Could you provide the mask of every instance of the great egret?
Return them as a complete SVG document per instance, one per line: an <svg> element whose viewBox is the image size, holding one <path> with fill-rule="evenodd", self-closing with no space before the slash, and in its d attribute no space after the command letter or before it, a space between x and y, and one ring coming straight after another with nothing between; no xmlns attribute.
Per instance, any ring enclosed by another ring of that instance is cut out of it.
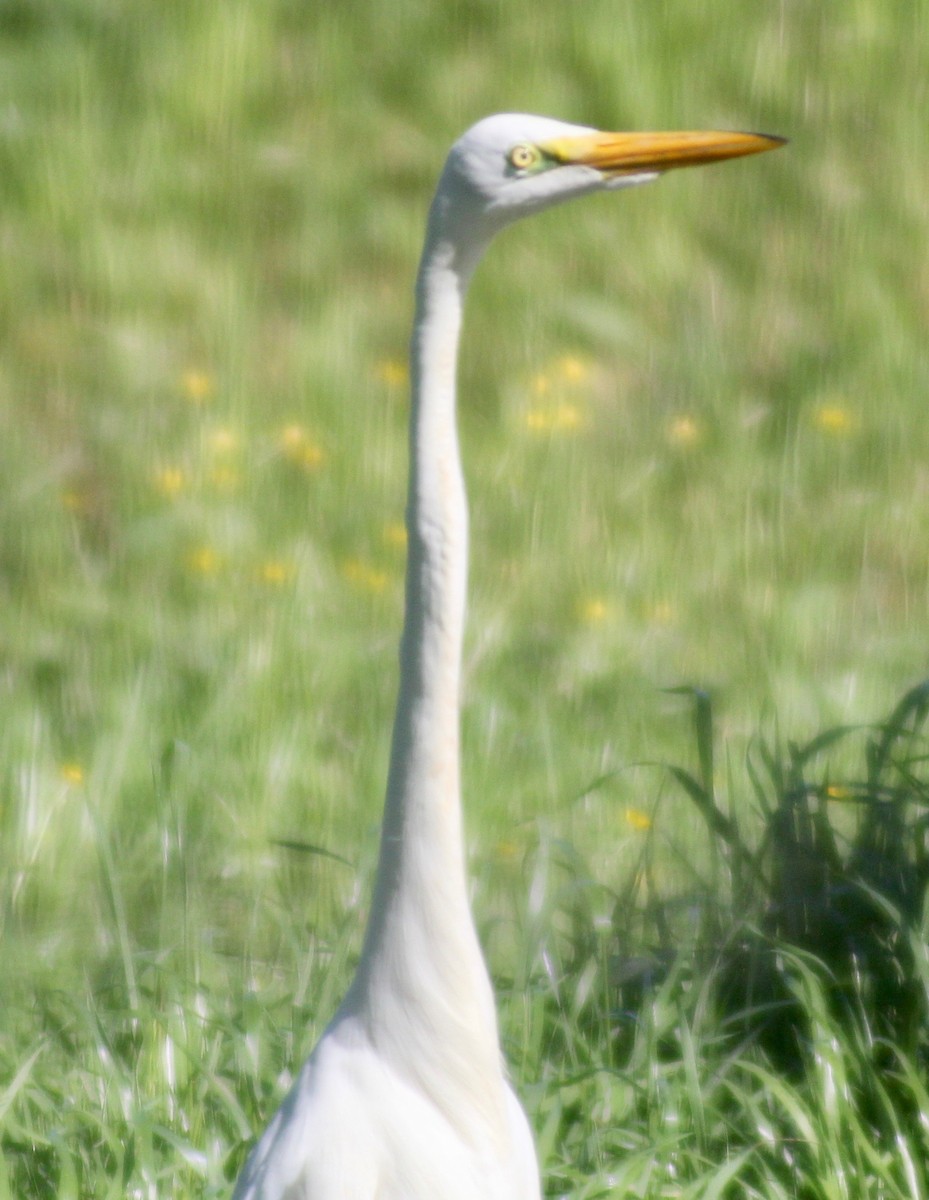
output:
<svg viewBox="0 0 929 1200"><path fill-rule="evenodd" d="M374 898L358 970L345 999L246 1163L233 1200L537 1200L541 1189L532 1135L502 1062L492 990L468 903L459 788L459 688L467 571L467 513L455 418L456 362L463 303L471 274L493 236L511 222L571 198L651 181L667 170L774 149L783 139L750 133L606 133L535 116L504 114L480 120L452 146L432 202L417 280L411 359L412 396L405 624L401 643L400 679Z"/></svg>

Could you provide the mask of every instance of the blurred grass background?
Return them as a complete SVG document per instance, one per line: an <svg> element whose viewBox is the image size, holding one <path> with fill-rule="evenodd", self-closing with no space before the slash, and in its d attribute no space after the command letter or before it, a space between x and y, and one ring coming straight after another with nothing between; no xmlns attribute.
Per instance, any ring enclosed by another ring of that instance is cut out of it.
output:
<svg viewBox="0 0 929 1200"><path fill-rule="evenodd" d="M164 1171L181 1130L195 1187L216 1187L227 1143L258 1119L230 1102L223 1118L164 1113L169 1012L209 1016L198 1063L234 1052L240 1069L265 1071L263 1106L273 1103L275 1075L246 1037L248 994L299 995L285 1056L303 1053L339 996L358 939L376 842L394 688L403 558L407 341L413 276L428 200L449 142L482 114L515 108L608 128L753 127L791 138L776 156L679 176L529 221L501 237L474 282L463 349L461 423L472 504L473 556L465 702L465 788L479 912L496 974L521 978L524 855L545 836L571 842L596 880L615 882L635 854L660 785L647 771L626 769L590 794L591 781L633 762L687 758L690 732L679 700L661 689L685 682L712 688L733 762L764 711L788 734L873 718L925 670L929 563L929 281L927 4L901 0L720 6L461 2L309 5L297 1L1 0L0 14L0 612L3 1055L11 1082L27 1061L37 1089L88 1110L110 1081L100 1053L111 1024L145 1050L126 1082L126 1113L159 1110L151 1158ZM85 1164L70 1183L48 1133L50 1194L103 1194ZM664 804L652 831L673 858L694 817ZM136 1150L115 1194L143 1195ZM59 1005L67 995L107 997L96 1016ZM274 840L320 845L353 865L294 852Z"/></svg>

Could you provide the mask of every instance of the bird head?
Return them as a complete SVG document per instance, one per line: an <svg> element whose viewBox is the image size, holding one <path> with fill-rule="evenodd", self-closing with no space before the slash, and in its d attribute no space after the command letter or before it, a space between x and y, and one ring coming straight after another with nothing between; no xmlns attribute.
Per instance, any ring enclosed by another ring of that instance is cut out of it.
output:
<svg viewBox="0 0 929 1200"><path fill-rule="evenodd" d="M727 132L608 133L547 118L522 114L499 114L482 119L463 134L451 148L439 183L431 215L432 233L483 247L498 230L522 217L589 193L647 183L673 168L699 165L772 149L782 144L784 139L764 134Z"/></svg>

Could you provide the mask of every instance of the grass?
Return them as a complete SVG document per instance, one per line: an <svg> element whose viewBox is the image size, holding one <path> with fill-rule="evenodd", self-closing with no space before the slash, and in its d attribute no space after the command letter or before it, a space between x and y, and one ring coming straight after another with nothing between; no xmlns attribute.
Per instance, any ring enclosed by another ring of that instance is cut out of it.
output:
<svg viewBox="0 0 929 1200"><path fill-rule="evenodd" d="M609 127L747 126L792 138L776 156L678 177L526 223L500 239L475 281L463 349L461 422L472 498L473 559L464 718L465 780L476 911L498 988L507 1054L537 1131L550 1195L908 1197L925 1191L923 1135L906 1113L923 1109L924 1025L909 1040L837 1017L823 957L766 925L758 896L754 928L779 945L785 986L804 1017L802 1070L784 1075L721 1003L703 937L728 922L732 842L710 837L691 782L733 819L752 854L764 829L756 730L776 718L784 776L819 732L874 721L926 672L927 520L925 173L926 4L862 0L839 11L780 3L709 14L672 5L497 6L477 0L440 12L412 0L344 5L8 0L0 6L0 571L3 722L1 733L0 1196L222 1196L248 1144L339 1000L357 953L376 848L400 615L406 398L403 368L413 272L428 198L449 141L485 112L522 108ZM709 776L706 729L693 745L682 683L712 691L717 745ZM861 783L853 739L836 739L816 786ZM876 1038L887 1041L873 1115L857 1104ZM924 987L911 914L909 971ZM787 793L768 780L772 812Z"/></svg>

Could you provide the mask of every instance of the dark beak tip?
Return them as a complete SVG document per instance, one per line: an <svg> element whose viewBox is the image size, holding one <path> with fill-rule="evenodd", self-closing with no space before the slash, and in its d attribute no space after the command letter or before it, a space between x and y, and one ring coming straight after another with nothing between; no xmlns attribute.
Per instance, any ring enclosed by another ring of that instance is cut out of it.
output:
<svg viewBox="0 0 929 1200"><path fill-rule="evenodd" d="M754 132L752 135L772 144L769 148L773 149L788 144L789 139L782 136L759 132Z"/></svg>

